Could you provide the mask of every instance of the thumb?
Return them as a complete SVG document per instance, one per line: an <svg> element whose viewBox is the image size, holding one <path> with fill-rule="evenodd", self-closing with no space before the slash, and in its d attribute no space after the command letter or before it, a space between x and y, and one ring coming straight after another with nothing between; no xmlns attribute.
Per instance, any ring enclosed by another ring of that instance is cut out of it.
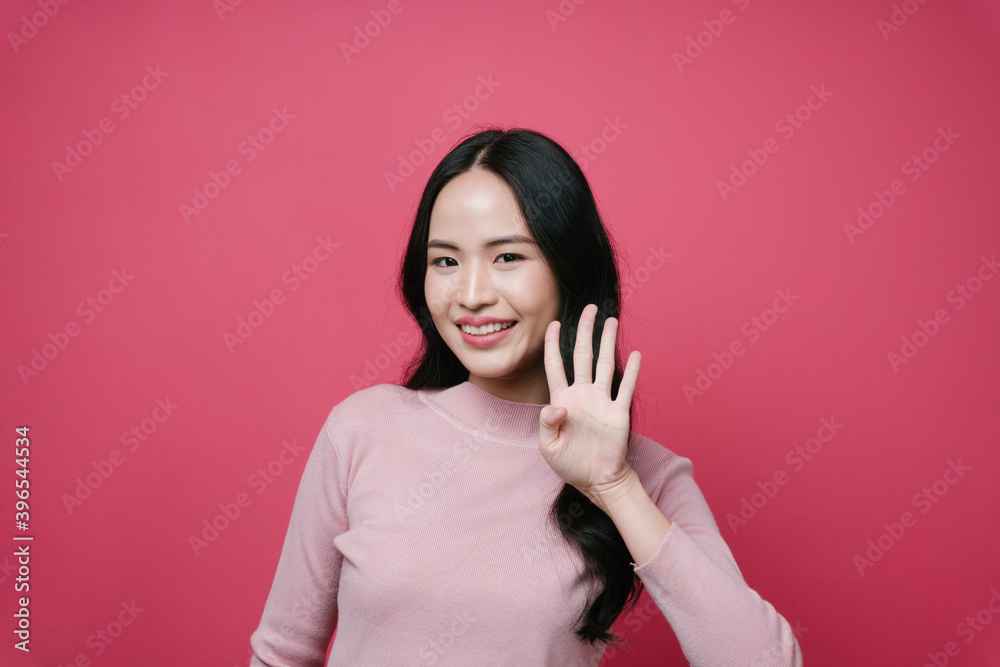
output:
<svg viewBox="0 0 1000 667"><path fill-rule="evenodd" d="M559 425L565 418L569 414L565 407L556 407L549 405L543 408L540 414L540 440L543 442L550 442L554 440L558 437L559 429Z"/></svg>

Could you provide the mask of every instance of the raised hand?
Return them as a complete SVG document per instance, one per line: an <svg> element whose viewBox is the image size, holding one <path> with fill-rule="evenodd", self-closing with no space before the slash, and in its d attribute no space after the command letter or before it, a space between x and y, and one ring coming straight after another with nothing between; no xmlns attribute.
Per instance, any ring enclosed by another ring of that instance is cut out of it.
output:
<svg viewBox="0 0 1000 667"><path fill-rule="evenodd" d="M572 386L568 384L559 347L560 321L552 321L546 330L544 348L544 365L550 393L549 405L541 411L539 449L544 459L563 481L575 487L592 500L612 492L633 473L625 460L630 430L629 411L641 361L640 352L632 351L628 358L617 397L611 400L611 384L614 368L614 354L618 324L617 318L607 318L603 330L599 350L595 378L591 378L593 361L592 342L597 306L589 303L582 312L573 354L574 380Z"/></svg>

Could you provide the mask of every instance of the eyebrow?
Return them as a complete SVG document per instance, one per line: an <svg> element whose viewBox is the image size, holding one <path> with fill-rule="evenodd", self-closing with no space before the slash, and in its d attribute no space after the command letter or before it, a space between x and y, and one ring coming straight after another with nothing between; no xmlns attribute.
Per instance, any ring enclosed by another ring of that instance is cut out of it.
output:
<svg viewBox="0 0 1000 667"><path fill-rule="evenodd" d="M516 234L499 237L486 241L483 245L484 248L489 248L501 245L514 244L520 243L535 244L534 240L525 236ZM460 250L457 245L438 239L432 239L426 245L426 249L435 248L444 248L456 251Z"/></svg>

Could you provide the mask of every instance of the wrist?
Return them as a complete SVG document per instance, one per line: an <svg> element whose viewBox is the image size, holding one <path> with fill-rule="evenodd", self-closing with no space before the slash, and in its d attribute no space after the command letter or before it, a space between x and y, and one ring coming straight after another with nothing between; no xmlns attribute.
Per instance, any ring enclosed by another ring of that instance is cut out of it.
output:
<svg viewBox="0 0 1000 667"><path fill-rule="evenodd" d="M614 480L603 484L595 485L581 491L589 500L611 517L614 508L620 505L638 489L645 493L634 470L626 463L621 472Z"/></svg>
<svg viewBox="0 0 1000 667"><path fill-rule="evenodd" d="M625 543L636 566L641 566L651 561L658 552L672 523L653 501L643 486L634 470L628 468L616 483L610 483L597 488L588 489L586 496L611 518Z"/></svg>

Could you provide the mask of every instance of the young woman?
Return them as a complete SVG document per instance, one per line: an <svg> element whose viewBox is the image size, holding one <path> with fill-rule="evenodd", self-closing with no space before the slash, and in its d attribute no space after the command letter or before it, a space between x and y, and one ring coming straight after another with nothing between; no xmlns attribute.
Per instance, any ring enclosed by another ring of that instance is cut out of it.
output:
<svg viewBox="0 0 1000 667"><path fill-rule="evenodd" d="M399 276L400 293L424 335L421 351L407 370L404 385L382 384L351 394L332 409L304 469L273 585L259 626L251 638L252 666L322 666L335 629L328 666L492 665L543 666L597 665L606 646L616 641L611 625L645 588L675 632L691 665L802 665L799 647L785 618L746 584L692 475L691 461L630 430L640 354L633 350L623 368L617 337L621 287L613 250L584 175L570 155L553 141L534 131L489 129L464 139L434 168L419 204Z"/></svg>

